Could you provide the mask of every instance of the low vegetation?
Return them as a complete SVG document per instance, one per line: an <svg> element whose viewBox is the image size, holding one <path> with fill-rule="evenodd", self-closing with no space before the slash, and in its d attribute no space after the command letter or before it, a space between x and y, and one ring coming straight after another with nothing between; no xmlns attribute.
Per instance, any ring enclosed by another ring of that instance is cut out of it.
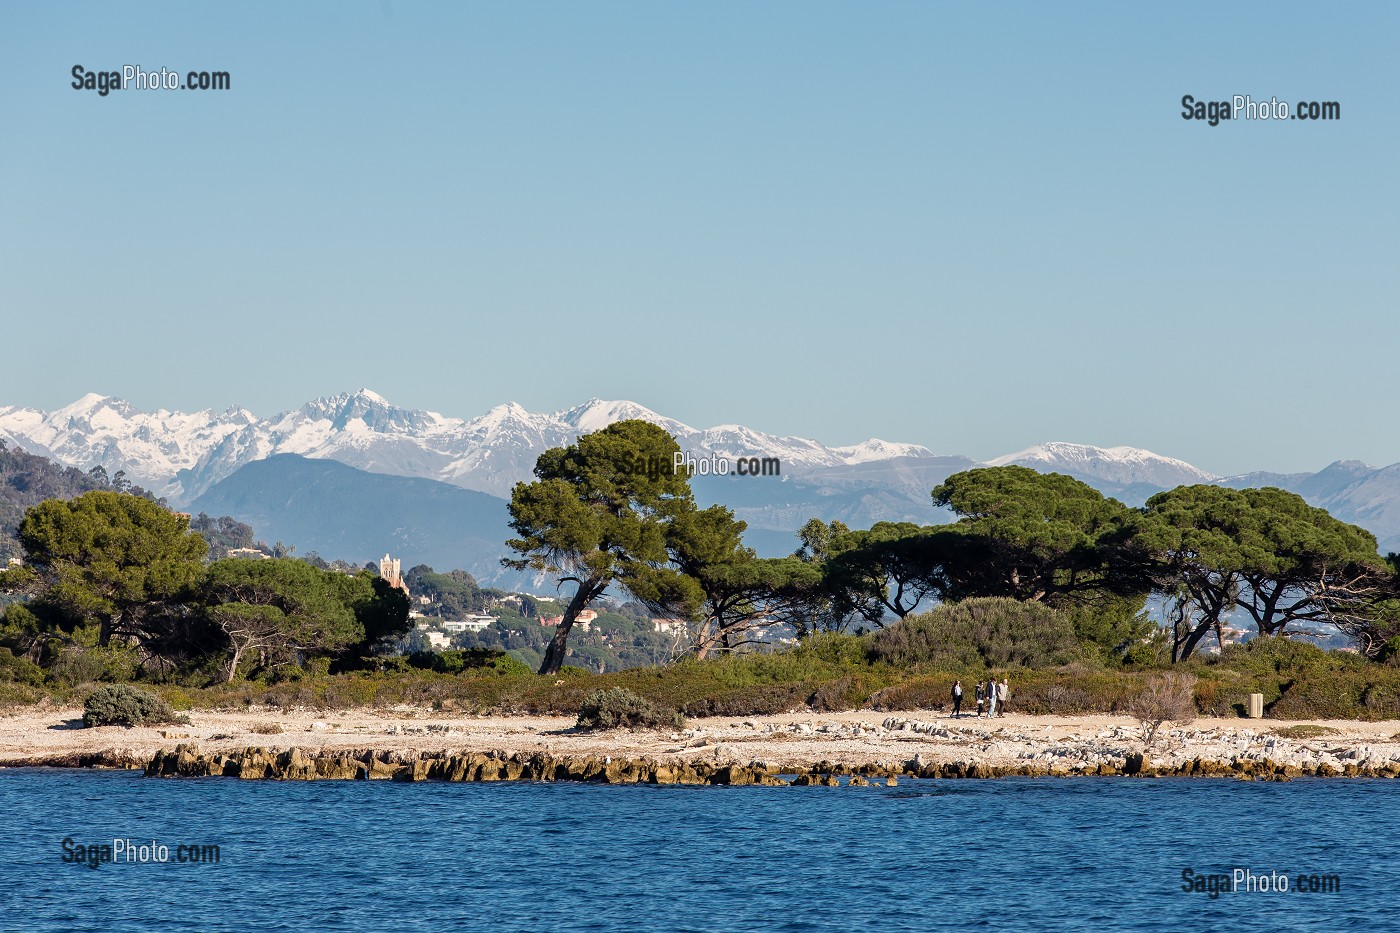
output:
<svg viewBox="0 0 1400 933"><path fill-rule="evenodd" d="M1319 738L1339 734L1338 730L1330 727L1311 724L1299 724L1294 726L1284 727L1273 730L1273 734L1281 738L1296 740L1303 740Z"/></svg>
<svg viewBox="0 0 1400 933"><path fill-rule="evenodd" d="M1128 710L1141 724L1144 745L1152 746L1164 724L1187 724L1197 716L1194 694L1195 676L1174 671L1149 675L1144 685L1129 703Z"/></svg>
<svg viewBox="0 0 1400 933"><path fill-rule="evenodd" d="M83 721L86 727L117 725L129 727L145 725L156 725L176 723L181 720L165 700L145 690L125 685L108 685L95 690L85 699Z"/></svg>
<svg viewBox="0 0 1400 933"><path fill-rule="evenodd" d="M930 492L957 520L937 527L885 522L861 532L813 518L799 533L800 548L787 557L761 559L742 542L745 525L723 506L698 507L683 474L653 476L635 465L671 460L677 441L655 425L626 420L540 456L535 482L517 485L511 501L513 566L551 573L561 581L558 624L538 625L545 602L519 597L512 625L502 611L490 625L498 642L433 653L410 621L408 596L374 572L284 556L265 560L219 557L246 544L253 532L235 521L175 514L119 477L55 472L45 480L53 494L34 504L23 476L38 475L28 460L0 457L8 507L0 517L23 558L0 569L0 705L93 698L93 721L134 722L165 714L119 685L137 684L173 709L250 706L337 708L409 704L467 711L514 711L579 716L593 728L694 716L849 709L947 709L953 682L1008 677L1013 713L1131 713L1153 739L1163 724L1195 716L1241 716L1256 692L1272 718L1400 719L1400 574L1395 557L1381 558L1373 537L1282 491L1181 486L1134 510L1069 477L1007 466L959 472ZM439 613L480 612L488 596L467 573L409 569L417 597ZM591 624L641 666L596 675L608 666L591 645L569 644L569 631L591 604L627 597L628 618L600 613ZM1360 653L1326 652L1301 640L1302 628L1325 624ZM673 642L647 627L647 640L634 637L654 615L680 622ZM1247 621L1256 636L1245 645L1226 645L1225 621ZM1166 607L1165 627L1145 611L1150 596Z"/></svg>
<svg viewBox="0 0 1400 933"><path fill-rule="evenodd" d="M1039 602L1023 602L1004 597L984 597L942 605L930 612L909 617L898 624L881 630L872 637L870 653L874 659L917 669L970 671L982 668L1038 668L1062 665L1081 659L1084 653L1069 617Z"/></svg>
<svg viewBox="0 0 1400 933"><path fill-rule="evenodd" d="M1266 718L1400 720L1400 669L1282 639L1262 639L1181 665L1127 666L1088 659L1041 667L990 667L980 663L940 670L884 660L875 649L876 637L827 634L782 651L685 660L666 666L637 668L600 675L566 665L555 677L540 677L506 654L481 654L463 660L418 666L394 657L380 671L292 671L222 684L217 676L173 675L143 678L138 686L164 699L173 710L264 707L317 709L388 708L405 705L469 713L485 712L577 716L591 695L617 688L685 717L738 716L859 709L949 711L951 686L958 679L966 687L993 674L1010 678L1009 710L1014 713L1057 714L1096 713L1134 715L1134 705L1155 677L1174 672L1195 679L1191 688L1192 717L1245 717L1250 693L1264 694ZM103 682L70 680L0 663L0 707L49 702L78 705Z"/></svg>
<svg viewBox="0 0 1400 933"><path fill-rule="evenodd" d="M678 729L684 727L684 719L678 710L666 709L624 688L615 687L610 689L593 691L583 702L578 715L577 726L584 729L604 730L622 728L643 728L652 729L671 728Z"/></svg>

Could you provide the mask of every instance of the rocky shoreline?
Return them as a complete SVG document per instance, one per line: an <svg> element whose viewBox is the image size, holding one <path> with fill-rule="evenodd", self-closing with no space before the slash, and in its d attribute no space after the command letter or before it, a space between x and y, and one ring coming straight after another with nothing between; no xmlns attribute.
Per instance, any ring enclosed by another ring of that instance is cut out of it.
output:
<svg viewBox="0 0 1400 933"><path fill-rule="evenodd" d="M67 711L22 711L0 715L0 767L135 768L153 776L218 776L275 780L358 779L476 781L529 780L675 784L863 784L908 778L964 778L1098 776L1165 777L1191 776L1284 780L1300 777L1400 777L1400 736L1394 723L1284 723L1255 720L1203 719L1190 726L1162 730L1149 745L1138 722L1114 716L1049 717L1020 715L997 720L892 715L863 710L817 716L800 712L763 717L701 719L676 732L585 732L562 717L494 716L473 717L410 708L339 712L280 710L195 712L190 723L178 727L82 729Z"/></svg>
<svg viewBox="0 0 1400 933"><path fill-rule="evenodd" d="M870 763L854 767L823 761L802 769L765 763L664 762L649 759L557 757L544 752L527 755L494 751L482 753L405 755L364 750L356 753L314 754L295 748L278 753L261 747L234 753L202 754L196 746L182 745L158 752L143 769L147 777L225 777L266 780L366 780L476 782L519 781L567 781L621 784L767 786L867 786L873 783L896 786L900 777L924 779L985 779L1007 777L1122 776L1131 777L1207 777L1286 781L1300 777L1400 777L1400 761L1377 767L1368 762L1347 761L1340 769L1324 762L1312 768L1266 758L1236 757L1228 761L1195 759L1161 766L1142 753L1128 753L1121 763L1100 762L1092 767L1036 762L1004 767L976 761L924 762L916 758L893 767Z"/></svg>
<svg viewBox="0 0 1400 933"><path fill-rule="evenodd" d="M547 752L451 752L397 753L369 749L323 754L294 747L280 752L252 746L239 752L204 754L193 744L159 751L143 768L147 777L228 777L271 780L382 779L410 782L571 781L627 784L793 785L860 786L876 781L895 786L901 777L925 779L1098 776L1155 777L1226 777L1251 780L1289 780L1300 777L1400 777L1400 759L1357 748L1340 750L1340 756L1270 736L1262 753L1249 749L1250 732L1229 737L1180 730L1167 736L1178 740L1175 751L1170 744L1156 755L1130 747L1131 738L1118 730L1101 735L1093 746L1058 745L1036 751L1033 738L1003 731L982 734L981 757L938 761L920 754L901 762L871 762L855 765L822 760L805 766L782 763L554 755ZM881 724L882 731L915 733L953 740L981 730L951 730L944 725L890 717ZM1237 748L1228 758L1183 753L1189 742L1204 738ZM1016 756L1017 763L992 763L1007 758L1007 744L1027 745ZM813 728L799 723L791 728L799 734Z"/></svg>

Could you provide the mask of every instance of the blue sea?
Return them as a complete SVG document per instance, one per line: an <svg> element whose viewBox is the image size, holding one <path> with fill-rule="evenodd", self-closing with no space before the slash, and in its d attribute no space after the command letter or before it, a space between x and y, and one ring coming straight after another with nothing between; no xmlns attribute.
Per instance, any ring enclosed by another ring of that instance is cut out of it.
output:
<svg viewBox="0 0 1400 933"><path fill-rule="evenodd" d="M0 928L19 931L421 930L426 931L897 931L960 930L1400 930L1400 780L1301 780L1284 784L1216 780L1100 778L904 781L896 788L614 786L555 783L246 782L230 779L149 780L135 772L0 769ZM1339 885L1336 891L1239 891L1219 893L1236 869L1304 885ZM99 861L113 839L129 840L134 861ZM1186 869L1217 880L1210 890L1183 890ZM216 845L218 861L178 862L176 852L211 854Z"/></svg>

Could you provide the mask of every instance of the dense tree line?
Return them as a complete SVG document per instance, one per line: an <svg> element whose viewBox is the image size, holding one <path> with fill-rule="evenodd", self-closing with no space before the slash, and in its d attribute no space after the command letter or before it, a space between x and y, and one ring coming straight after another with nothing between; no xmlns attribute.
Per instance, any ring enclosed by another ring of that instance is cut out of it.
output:
<svg viewBox="0 0 1400 933"><path fill-rule="evenodd" d="M211 669L227 680L254 673L273 675L314 664L354 666L381 645L401 636L408 628L408 598L368 571L348 574L318 568L298 559L224 559L206 563L207 543L185 517L143 497L112 490L93 490L70 500L50 499L28 509L17 530L25 562L0 572L0 590L28 597L6 609L0 645L37 663L52 663L66 652L86 648L127 651L148 671Z"/></svg>
<svg viewBox="0 0 1400 933"><path fill-rule="evenodd" d="M654 610L683 617L694 623L691 652L740 649L776 623L788 623L800 637L819 630L876 629L932 604L996 597L1046 605L1072 621L1080 636L1124 657L1158 630L1141 611L1151 596L1167 607L1171 660L1187 660L1209 637L1221 641L1226 617L1247 618L1261 638L1288 635L1309 622L1347 632L1367 657L1400 653L1400 597L1395 560L1380 557L1374 536L1283 490L1188 486L1160 493L1135 510L1070 477L1013 466L974 469L955 474L931 491L933 503L953 511L955 522L934 526L886 522L863 531L813 519L799 532L800 546L790 558L761 559L741 541L745 525L724 506L696 507L686 475L637 473L636 462L668 462L679 446L666 431L644 422L624 421L540 456L534 482L518 484L511 499L513 567L551 571L573 593L540 672L559 670L573 619L611 587L626 590Z"/></svg>
<svg viewBox="0 0 1400 933"><path fill-rule="evenodd" d="M472 574L464 570L456 569L443 573L436 572L431 566L420 564L409 569L403 576L404 581L415 599L419 601L423 614L451 618L484 612L492 599L504 594L498 591L481 588Z"/></svg>
<svg viewBox="0 0 1400 933"><path fill-rule="evenodd" d="M105 468L99 466L87 471L61 465L44 457L9 446L0 439L0 566L10 558L20 557L23 551L18 538L18 529L27 509L48 499L68 499L93 490L110 489L131 493L154 501L156 497L147 491L130 483L122 470L110 478Z"/></svg>

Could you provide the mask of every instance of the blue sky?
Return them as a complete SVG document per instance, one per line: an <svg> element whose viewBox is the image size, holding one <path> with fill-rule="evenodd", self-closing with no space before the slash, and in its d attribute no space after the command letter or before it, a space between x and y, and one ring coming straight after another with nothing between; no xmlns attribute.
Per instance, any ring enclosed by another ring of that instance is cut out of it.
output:
<svg viewBox="0 0 1400 933"><path fill-rule="evenodd" d="M1242 4L1138 8L1119 4L591 3L7 5L0 10L1 403L55 408L93 390L151 408L248 407L265 414L366 384L399 404L468 417L507 400L550 411L591 397L629 398L699 427L726 421L843 444L877 436L985 458L1051 439L1148 447L1218 472L1316 469L1336 458L1400 461L1400 435L1387 425L1400 323L1398 6ZM1340 101L1341 122L1200 124L1180 118L1182 94ZM70 88L72 66L229 70L231 92L81 92Z"/></svg>

